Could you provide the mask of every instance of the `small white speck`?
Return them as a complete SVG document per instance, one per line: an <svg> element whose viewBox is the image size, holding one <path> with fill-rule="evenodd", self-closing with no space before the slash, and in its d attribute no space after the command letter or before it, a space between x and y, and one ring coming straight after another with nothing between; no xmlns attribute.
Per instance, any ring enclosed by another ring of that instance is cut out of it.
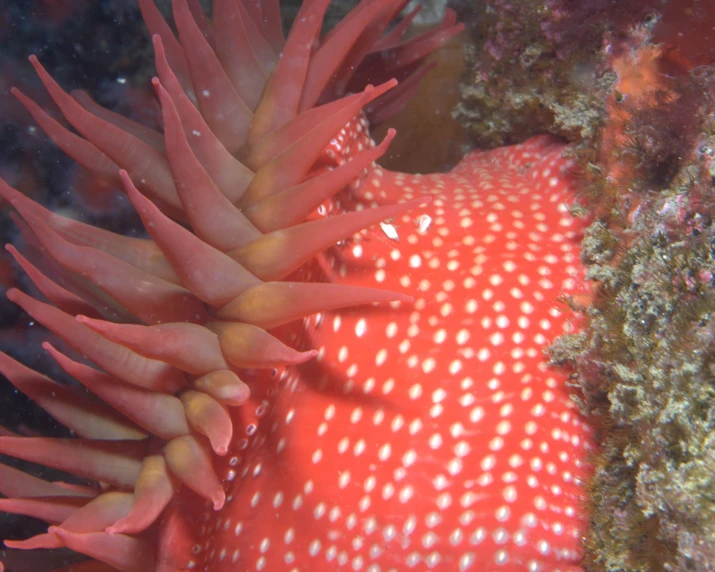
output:
<svg viewBox="0 0 715 572"><path fill-rule="evenodd" d="M394 225L388 223L380 222L380 226L384 233L390 240L399 241L399 236L397 230Z"/></svg>

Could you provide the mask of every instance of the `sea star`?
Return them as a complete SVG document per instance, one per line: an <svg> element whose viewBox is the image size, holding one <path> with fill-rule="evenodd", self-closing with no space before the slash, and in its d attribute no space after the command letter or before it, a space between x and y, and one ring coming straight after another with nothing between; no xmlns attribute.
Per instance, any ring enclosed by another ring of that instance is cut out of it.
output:
<svg viewBox="0 0 715 572"><path fill-rule="evenodd" d="M21 227L30 246L27 258L10 249L41 291L61 310L11 289L8 296L105 371L87 367L44 345L61 366L106 402L101 403L44 378L2 355L0 371L84 440L0 438L2 452L64 469L110 486L109 490L49 484L3 468L0 488L10 499L0 502L5 510L38 516L54 524L46 535L7 545L18 548L66 546L104 562L85 564L91 570L263 570L402 570L417 567L453 569L567 569L578 564L583 523L579 502L590 436L564 386L565 375L547 368L542 351L550 339L567 329L567 318L556 298L578 288L578 223L567 211L573 183L562 144L543 136L514 147L470 154L448 175L413 176L387 172L372 164L392 138L373 148L361 107L378 116L401 103L420 74L422 58L455 31L451 21L411 43L397 42L403 24L378 39L403 2L365 1L311 52L327 1L306 2L263 90L241 81L249 70L257 76L282 38L276 28L277 3L215 2L216 35L192 5L176 0L175 18L187 57L150 2L141 2L155 42L159 79L153 81L163 110L164 136L66 96L34 58L37 71L63 113L86 140L73 135L16 91L38 122L63 149L96 172L121 181L154 241L121 238L50 213L4 184L0 191L25 220ZM408 76L395 96L392 81L316 108L314 102L340 96L340 76L344 87L377 70L385 53L389 66L380 73ZM344 310L345 306L390 301L390 305ZM188 222L194 235L156 208ZM340 74L354 65L365 59L354 78ZM189 99L196 93L201 114Z"/></svg>

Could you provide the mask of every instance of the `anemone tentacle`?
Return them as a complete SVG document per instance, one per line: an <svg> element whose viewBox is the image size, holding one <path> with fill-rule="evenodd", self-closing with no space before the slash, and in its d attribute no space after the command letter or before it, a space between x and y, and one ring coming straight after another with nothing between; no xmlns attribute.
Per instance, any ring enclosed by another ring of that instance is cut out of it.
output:
<svg viewBox="0 0 715 572"><path fill-rule="evenodd" d="M316 220L315 209L350 183L385 152L394 133L376 148L365 130L335 148L335 135L367 106L378 111L383 101L395 108L393 75L418 77L424 58L461 28L449 20L436 40L430 34L399 44L404 25L382 36L404 0L364 0L338 28L321 41L317 40L327 0L305 2L290 34L284 41L277 1L216 0L213 25L194 0L173 1L178 40L151 0L140 0L140 7L153 39L159 78L152 79L163 113L163 135L102 108L81 92L65 93L33 55L29 60L75 134L15 88L13 93L53 141L76 161L111 184L122 184L152 239L127 238L51 213L0 180L0 193L17 210L26 245L8 248L50 305L14 289L7 296L100 369L78 362L45 342L44 349L90 393L59 385L0 353L0 371L77 436L72 439L0 437L0 452L57 468L87 480L86 487L45 482L6 467L0 467L0 509L43 518L51 525L45 535L6 544L15 549L67 547L91 557L86 569L133 571L177 569L153 545L162 516L183 486L220 510L227 496L213 465L215 456L226 455L250 392L244 379L256 377L255 369L284 368L316 357L316 349L289 347L290 337L268 331L317 312L362 304L408 302L409 296L383 290L323 283L315 270L298 271L331 245L383 220L423 206L429 198ZM380 44L391 65L378 88L361 81L357 94L346 94L349 81L362 74L358 65L368 54L374 60ZM410 54L404 67L392 53L397 50Z"/></svg>

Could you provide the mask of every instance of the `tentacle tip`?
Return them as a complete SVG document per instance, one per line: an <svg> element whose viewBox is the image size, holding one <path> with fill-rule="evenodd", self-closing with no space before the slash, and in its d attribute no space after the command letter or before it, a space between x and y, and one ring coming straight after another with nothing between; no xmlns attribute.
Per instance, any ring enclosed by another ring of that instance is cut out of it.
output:
<svg viewBox="0 0 715 572"><path fill-rule="evenodd" d="M120 169L119 174L127 195L137 211L140 213L146 212L146 201L148 201L140 191L139 191L126 170Z"/></svg>
<svg viewBox="0 0 715 572"><path fill-rule="evenodd" d="M388 146L392 141L396 135L398 131L394 128L389 128L383 140L380 144L380 146Z"/></svg>
<svg viewBox="0 0 715 572"><path fill-rule="evenodd" d="M130 517L117 520L114 524L105 528L104 532L108 535L113 536L121 534L127 534L129 535L141 532L146 528L132 523Z"/></svg>
<svg viewBox="0 0 715 572"><path fill-rule="evenodd" d="M250 389L246 384L221 389L216 396L216 397L226 405L231 406L241 406L245 404L250 397Z"/></svg>
<svg viewBox="0 0 715 572"><path fill-rule="evenodd" d="M75 316L75 321L101 334L105 334L107 330L106 324L99 320L93 319L88 317L80 314Z"/></svg>
<svg viewBox="0 0 715 572"><path fill-rule="evenodd" d="M60 541L64 543L69 540L78 536L78 534L65 529L61 528L61 526L50 526L48 529L48 533L53 535L60 539Z"/></svg>
<svg viewBox="0 0 715 572"><path fill-rule="evenodd" d="M297 358L295 362L297 364L304 363L316 357L319 352L314 349L303 352L299 352Z"/></svg>
<svg viewBox="0 0 715 572"><path fill-rule="evenodd" d="M243 405L249 400L250 396L250 390L247 385L246 387L237 388L233 395L230 396L233 405Z"/></svg>
<svg viewBox="0 0 715 572"><path fill-rule="evenodd" d="M11 301L16 303L20 299L21 293L18 289L14 288L10 288L6 293L6 297Z"/></svg>
<svg viewBox="0 0 715 572"><path fill-rule="evenodd" d="M158 77L154 76L151 81L154 89L159 99L163 109L173 104L171 98Z"/></svg>
<svg viewBox="0 0 715 572"><path fill-rule="evenodd" d="M128 173L124 168L119 171L119 175L123 183L126 192L130 199L135 198L140 194L134 185Z"/></svg>
<svg viewBox="0 0 715 572"><path fill-rule="evenodd" d="M117 534L121 534L127 532L126 527L122 526L121 521L117 521L115 524L105 528L105 533L111 536L113 536Z"/></svg>
<svg viewBox="0 0 715 572"><path fill-rule="evenodd" d="M212 448L216 454L220 456L225 456L228 452L228 446L224 444L220 444L222 445L216 445Z"/></svg>
<svg viewBox="0 0 715 572"><path fill-rule="evenodd" d="M215 511L221 510L225 504L226 496L222 489L221 491L216 493L212 498L213 506Z"/></svg>

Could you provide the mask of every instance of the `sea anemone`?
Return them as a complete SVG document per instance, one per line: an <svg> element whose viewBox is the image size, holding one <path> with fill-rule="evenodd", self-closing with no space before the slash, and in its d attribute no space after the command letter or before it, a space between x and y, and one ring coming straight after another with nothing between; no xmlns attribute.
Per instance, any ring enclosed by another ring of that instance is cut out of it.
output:
<svg viewBox="0 0 715 572"><path fill-rule="evenodd" d="M425 57L459 31L451 11L439 27L405 42L409 17L390 27L405 0L365 0L320 40L319 33L328 0L306 0L284 42L277 1L215 0L211 25L195 1L173 0L178 40L150 0L139 1L156 50L157 77L152 80L161 109L163 134L103 109L84 95L67 95L33 56L30 61L76 135L17 90L12 91L60 148L96 175L124 188L151 239L123 237L53 213L0 181L0 193L15 209L25 248L7 248L51 305L12 288L7 296L77 352L71 357L47 342L43 347L83 388L58 384L2 354L0 372L76 435L76 439L0 436L0 452L75 474L84 484L51 483L2 466L0 509L47 520L48 533L5 545L14 549L69 548L91 557L73 570L228 570L238 566L269 570L371 568L445 564L463 569L488 563L530 567L578 563L582 518L577 508L589 434L563 387L563 377L548 372L538 348L548 342L543 331L568 329L568 320L546 297L576 290L578 226L568 213L571 175L561 142L541 136L516 147L469 155L451 174L410 178L374 167L395 133L375 147L368 129L401 107L427 69ZM469 343L477 304L484 303L480 325L489 331L489 349ZM414 308L408 295L371 286L407 287L425 259ZM424 296L442 263L460 282L447 278L428 305ZM471 217L484 216L489 230L476 247ZM350 447L355 456L347 471L335 459ZM369 511L379 481L383 506ZM387 417L395 440L380 442ZM386 364L390 352L401 356L373 376L365 373ZM530 200L528 225L517 203ZM456 240L449 252L438 254L452 232ZM372 304L362 313L335 310ZM461 471L469 458L482 469ZM315 444L329 434L330 451ZM485 450L478 441L496 431ZM380 222L380 235L363 231ZM505 351L516 360L507 371ZM307 502L315 491L325 500ZM466 314L452 311L458 300Z"/></svg>

